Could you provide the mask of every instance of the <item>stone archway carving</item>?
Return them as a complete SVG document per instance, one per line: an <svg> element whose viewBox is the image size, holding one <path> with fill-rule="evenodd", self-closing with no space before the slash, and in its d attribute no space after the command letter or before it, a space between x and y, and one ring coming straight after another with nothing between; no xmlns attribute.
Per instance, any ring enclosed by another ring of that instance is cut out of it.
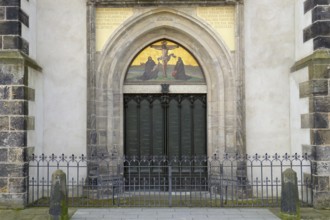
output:
<svg viewBox="0 0 330 220"><path fill-rule="evenodd" d="M208 105L207 116L207 131L208 147L207 151L209 156L215 153L224 153L229 149L231 151L236 148L236 134L237 130L236 121L237 114L236 89L235 80L237 76L234 65L234 58L220 38L203 22L191 16L175 10L166 8L159 8L130 18L108 41L100 58L95 77L94 101L90 102L88 107L94 110L96 118L94 125L96 132L90 135L98 139L93 146L98 147L106 147L109 153L115 145L120 155L123 153L123 85L126 71L130 62L139 51L151 43L161 39L167 39L175 41L182 45L194 55L200 64L204 71L207 87L207 101ZM98 117L103 118L103 120L97 120Z"/></svg>

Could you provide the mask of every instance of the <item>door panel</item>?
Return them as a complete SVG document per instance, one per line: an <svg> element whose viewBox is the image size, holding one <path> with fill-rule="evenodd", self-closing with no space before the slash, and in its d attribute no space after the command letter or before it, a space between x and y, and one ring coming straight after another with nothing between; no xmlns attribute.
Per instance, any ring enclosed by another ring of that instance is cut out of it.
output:
<svg viewBox="0 0 330 220"><path fill-rule="evenodd" d="M164 110L162 107L161 101L159 99L155 99L152 103L152 146L152 154L150 155L163 155L165 154L164 149L165 149L164 136Z"/></svg>
<svg viewBox="0 0 330 220"><path fill-rule="evenodd" d="M171 99L168 106L167 113L168 135L167 140L168 138L167 149L167 155L171 158L175 156L179 156L180 154L180 135L181 137L180 128L180 114L178 104L176 100L175 99Z"/></svg>
<svg viewBox="0 0 330 220"><path fill-rule="evenodd" d="M133 100L131 100L126 103L125 122L125 154L130 155L138 155L139 148L138 145L139 142L138 137L139 136L138 131L138 115L139 113L137 103Z"/></svg>
<svg viewBox="0 0 330 220"><path fill-rule="evenodd" d="M151 156L161 158L165 156L171 161L171 178L176 190L196 189L201 187L203 181L206 185L207 177L207 168L206 164L197 164L192 160L194 156L206 156L206 95L180 94L155 94L149 95L133 94L124 96L125 116L125 126L124 135L125 155L129 158L135 157L138 160L146 157L150 160ZM138 188L145 184L151 184L153 189L161 189L166 190L169 176L168 169L168 163L162 160L161 165L157 162L152 162L143 160L139 162L132 160L126 165L125 174L125 182L129 187Z"/></svg>
<svg viewBox="0 0 330 220"><path fill-rule="evenodd" d="M151 111L152 113L148 100L143 99L145 100L141 100L140 105L140 113L139 118L140 123L139 127L140 143L139 142L140 150L140 155L151 155L153 154L152 149L152 130L152 116Z"/></svg>
<svg viewBox="0 0 330 220"><path fill-rule="evenodd" d="M163 95L159 94L147 95L134 94L134 95L124 95L125 105L125 155L129 157L133 156L137 157L150 156L166 156L170 159L177 158L197 156L206 156L206 95L197 95L167 94Z"/></svg>

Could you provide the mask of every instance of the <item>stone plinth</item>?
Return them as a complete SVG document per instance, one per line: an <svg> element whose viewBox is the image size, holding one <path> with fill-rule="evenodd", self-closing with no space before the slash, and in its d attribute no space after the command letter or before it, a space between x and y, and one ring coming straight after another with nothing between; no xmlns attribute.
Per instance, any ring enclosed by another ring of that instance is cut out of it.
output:
<svg viewBox="0 0 330 220"><path fill-rule="evenodd" d="M281 211L283 216L293 216L291 217L297 216L299 219L299 198L298 194L297 175L295 171L294 172L291 168L287 168L282 174L282 181L281 202Z"/></svg>
<svg viewBox="0 0 330 220"><path fill-rule="evenodd" d="M51 191L50 206L49 210L50 218L52 220L67 220L69 219L68 214L68 203L67 199L66 178L66 174L61 170L56 170L52 175Z"/></svg>

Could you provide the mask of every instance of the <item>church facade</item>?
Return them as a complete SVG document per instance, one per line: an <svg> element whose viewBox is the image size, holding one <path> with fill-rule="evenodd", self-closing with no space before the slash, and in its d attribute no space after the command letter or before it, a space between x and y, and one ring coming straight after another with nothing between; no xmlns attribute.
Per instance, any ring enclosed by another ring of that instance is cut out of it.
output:
<svg viewBox="0 0 330 220"><path fill-rule="evenodd" d="M329 207L330 181L330 125L329 120L330 34L330 0L296 0L292 1L246 0L179 1L137 0L118 1L110 0L9 0L0 0L0 207L26 207L28 168L27 157L33 154L100 155L155 156L180 157L187 155L220 156L227 154L308 154L313 162L312 175L316 186L313 190L314 207Z"/></svg>

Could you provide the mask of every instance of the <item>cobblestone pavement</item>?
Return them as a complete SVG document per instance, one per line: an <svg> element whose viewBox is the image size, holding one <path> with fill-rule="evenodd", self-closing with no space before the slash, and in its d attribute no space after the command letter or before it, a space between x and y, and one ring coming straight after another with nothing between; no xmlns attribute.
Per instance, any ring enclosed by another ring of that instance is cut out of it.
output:
<svg viewBox="0 0 330 220"><path fill-rule="evenodd" d="M153 220L165 220L169 219L186 220L224 220L228 219L233 220L243 219L264 220L275 220L279 218L272 213L267 209L259 209L255 208L251 209L229 208L126 208L104 209L92 209L78 209L71 219L74 220L87 220L99 219L122 220L134 219Z"/></svg>

